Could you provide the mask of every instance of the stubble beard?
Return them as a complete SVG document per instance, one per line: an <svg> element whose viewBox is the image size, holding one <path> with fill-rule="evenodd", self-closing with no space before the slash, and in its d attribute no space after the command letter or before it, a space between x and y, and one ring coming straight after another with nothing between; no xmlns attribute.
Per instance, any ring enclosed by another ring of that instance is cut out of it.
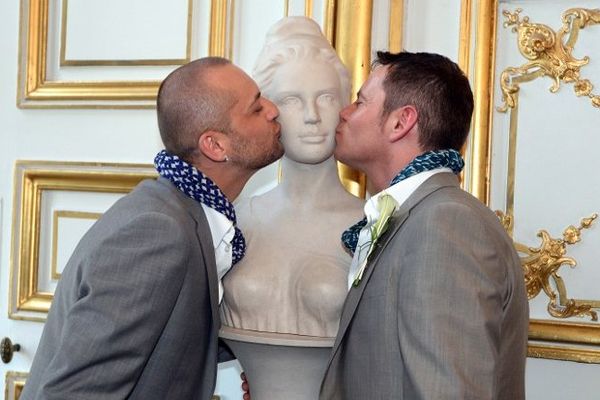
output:
<svg viewBox="0 0 600 400"><path fill-rule="evenodd" d="M232 153L229 157L230 162L248 170L256 171L274 162L283 156L284 152L283 146L279 139L274 136L269 148L267 152L264 148L259 148L251 139L245 138L235 132L230 132L233 136L232 145Z"/></svg>

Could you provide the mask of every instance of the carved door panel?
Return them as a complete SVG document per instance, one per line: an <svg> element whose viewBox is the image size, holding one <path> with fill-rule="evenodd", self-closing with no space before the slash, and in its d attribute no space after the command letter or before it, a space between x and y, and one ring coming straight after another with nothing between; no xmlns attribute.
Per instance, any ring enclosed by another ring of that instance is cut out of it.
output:
<svg viewBox="0 0 600 400"><path fill-rule="evenodd" d="M600 386L595 378L600 371L600 326L597 317L600 306L600 271L597 260L600 255L600 229L596 220L600 209L600 163L594 154L600 143L597 132L600 125L600 44L600 2L584 1L575 4L569 1L499 1L486 4L496 21L495 34L490 35L491 62L490 131L488 200L491 208L497 211L514 240L522 258L530 304L531 323L527 383L527 399L596 398Z"/></svg>

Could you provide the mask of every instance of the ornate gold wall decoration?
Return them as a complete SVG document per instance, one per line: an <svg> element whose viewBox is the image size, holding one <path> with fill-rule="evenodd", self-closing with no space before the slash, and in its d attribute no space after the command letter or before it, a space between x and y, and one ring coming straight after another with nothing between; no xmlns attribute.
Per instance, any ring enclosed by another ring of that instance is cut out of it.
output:
<svg viewBox="0 0 600 400"><path fill-rule="evenodd" d="M554 80L550 90L553 94L559 90L561 81L567 83L574 83L574 90L577 96L586 96L590 98L593 106L600 108L600 96L592 93L593 85L589 80L580 77L580 68L589 63L588 55L579 60L573 56L572 52L580 30L588 26L600 23L600 9L591 9L573 8L563 12L561 29L555 32L547 25L529 22L529 18L525 16L521 19L519 14L523 9L516 9L514 13L504 10L503 14L506 20L502 26L506 27L513 26L512 31L518 33L518 45L520 53L530 61L519 67L508 67L501 73L500 82L504 104L497 111L506 112L509 107L514 109L517 100L515 95L519 90L519 84L530 81L546 75Z"/></svg>
<svg viewBox="0 0 600 400"><path fill-rule="evenodd" d="M512 215L503 213L502 211L498 210L494 212L500 220L501 223L504 228L509 234L512 232L513 222Z"/></svg>
<svg viewBox="0 0 600 400"><path fill-rule="evenodd" d="M515 249L526 256L521 256L521 263L524 271L527 294L529 299L533 299L543 291L550 299L547 307L549 314L556 318L567 318L577 316L582 317L589 316L593 322L598 320L597 312L593 310L595 305L573 299L568 298L565 283L557 271L564 265L568 265L573 269L577 263L575 259L566 256L568 245L573 245L581 240L581 230L589 228L598 215L595 213L589 217L582 219L579 228L571 225L564 230L562 239L552 238L546 230L539 231L537 236L542 239L541 245L536 248L527 246L515 242ZM511 216L506 216L500 211L495 211L507 231L512 221Z"/></svg>

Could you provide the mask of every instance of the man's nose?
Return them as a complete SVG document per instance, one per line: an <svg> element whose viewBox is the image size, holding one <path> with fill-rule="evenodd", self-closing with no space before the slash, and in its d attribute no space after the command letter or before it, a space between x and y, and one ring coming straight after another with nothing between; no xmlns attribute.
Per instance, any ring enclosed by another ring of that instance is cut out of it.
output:
<svg viewBox="0 0 600 400"><path fill-rule="evenodd" d="M275 104L269 100L265 98L262 98L264 102L263 106L264 108L265 106L267 119L270 121L275 120L279 115L279 111Z"/></svg>
<svg viewBox="0 0 600 400"><path fill-rule="evenodd" d="M340 110L339 114L340 118L340 120L345 121L346 121L347 118L351 111L351 108L353 104L350 104Z"/></svg>

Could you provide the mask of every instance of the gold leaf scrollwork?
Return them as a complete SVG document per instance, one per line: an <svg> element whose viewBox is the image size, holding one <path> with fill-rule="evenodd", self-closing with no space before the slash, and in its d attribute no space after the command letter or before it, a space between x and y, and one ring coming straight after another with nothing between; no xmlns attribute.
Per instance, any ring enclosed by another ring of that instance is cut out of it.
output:
<svg viewBox="0 0 600 400"><path fill-rule="evenodd" d="M494 212L500 220L501 223L504 229L508 232L512 232L512 224L513 226L512 220L512 216L508 214L505 214L501 211L498 210Z"/></svg>
<svg viewBox="0 0 600 400"><path fill-rule="evenodd" d="M524 271L527 294L530 301L543 291L550 298L547 308L550 315L556 318L567 318L576 316L583 317L588 316L593 321L598 321L597 312L592 309L594 305L568 298L565 282L557 271L565 264L573 268L578 264L575 259L566 256L568 245L572 245L580 241L582 230L590 227L598 216L595 212L592 216L582 219L578 228L572 225L564 230L562 239L552 238L546 230L539 231L537 235L542 241L541 245L536 248L531 247L515 242L515 247L519 253L524 254L521 258L521 263ZM508 226L505 221L513 222L511 216L507 216L500 211L495 211L506 230Z"/></svg>
<svg viewBox="0 0 600 400"><path fill-rule="evenodd" d="M527 16L520 18L521 9L517 8L514 13L504 10L503 14L505 18L504 27L513 26L512 31L518 33L518 47L521 54L530 61L518 67L508 67L500 74L500 82L503 105L496 109L502 113L516 106L516 94L519 90L521 83L527 82L543 76L547 76L554 80L550 90L554 94L560 87L561 82L574 83L574 90L576 95L589 97L594 107L600 108L600 96L592 93L594 86L589 80L580 78L580 68L589 63L589 57L585 56L581 59L576 59L572 54L580 30L588 26L600 23L600 9L591 9L573 8L564 12L562 16L562 28L555 33L548 25L536 23L530 23Z"/></svg>

